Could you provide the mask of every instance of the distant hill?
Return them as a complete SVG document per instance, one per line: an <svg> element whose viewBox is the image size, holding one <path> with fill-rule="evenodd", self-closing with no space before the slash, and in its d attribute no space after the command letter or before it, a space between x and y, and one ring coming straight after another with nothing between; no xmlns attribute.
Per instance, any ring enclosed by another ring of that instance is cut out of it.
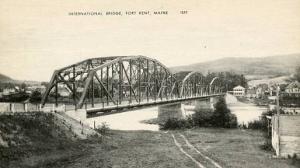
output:
<svg viewBox="0 0 300 168"><path fill-rule="evenodd" d="M267 77L271 77L289 75L295 72L296 66L300 66L300 52L299 54L283 55L263 57L254 58L252 57L230 57L207 62L191 64L191 65L173 67L169 68L174 72L185 71L198 71L203 73L212 72L232 71L240 74L244 74L247 78L247 76L253 79L261 79L262 76Z"/></svg>
<svg viewBox="0 0 300 168"><path fill-rule="evenodd" d="M0 82L5 83L12 82L15 81L11 78L5 75L1 74L0 75Z"/></svg>
<svg viewBox="0 0 300 168"><path fill-rule="evenodd" d="M256 86L260 84L272 84L270 85L275 84L287 84L291 82L291 80L290 76L279 76L281 77L269 78L254 80L252 80L248 81L248 85L252 86Z"/></svg>
<svg viewBox="0 0 300 168"><path fill-rule="evenodd" d="M5 75L0 73L0 83L10 83L19 84L24 83L30 85L40 84L42 82L34 81L30 81L16 80L9 77Z"/></svg>

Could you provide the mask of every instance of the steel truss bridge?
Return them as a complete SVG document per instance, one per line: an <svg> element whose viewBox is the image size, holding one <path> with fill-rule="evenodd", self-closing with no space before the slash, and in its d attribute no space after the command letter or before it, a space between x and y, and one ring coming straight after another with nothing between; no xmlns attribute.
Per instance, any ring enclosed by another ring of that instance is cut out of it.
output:
<svg viewBox="0 0 300 168"><path fill-rule="evenodd" d="M224 95L226 89L219 78L208 79L199 72L180 73L174 74L165 66L157 60L142 56L116 56L114 57L101 57L88 59L54 71L52 77L42 98L42 107L46 102L53 101L57 106L61 98L60 88L65 88L69 93L68 97L72 104L78 109L85 108L91 111L103 111L116 110L126 108L170 103Z"/></svg>

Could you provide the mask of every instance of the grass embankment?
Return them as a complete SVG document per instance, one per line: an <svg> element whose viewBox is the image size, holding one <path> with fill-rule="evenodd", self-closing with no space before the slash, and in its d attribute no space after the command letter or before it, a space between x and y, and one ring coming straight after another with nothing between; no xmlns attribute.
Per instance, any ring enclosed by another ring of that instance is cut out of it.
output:
<svg viewBox="0 0 300 168"><path fill-rule="evenodd" d="M51 114L40 113L16 113L12 115L0 115L0 137L1 141L0 148L0 167L53 167L61 161L70 161L83 153L85 149L80 141L75 140L74 135L68 130L56 124L54 116Z"/></svg>

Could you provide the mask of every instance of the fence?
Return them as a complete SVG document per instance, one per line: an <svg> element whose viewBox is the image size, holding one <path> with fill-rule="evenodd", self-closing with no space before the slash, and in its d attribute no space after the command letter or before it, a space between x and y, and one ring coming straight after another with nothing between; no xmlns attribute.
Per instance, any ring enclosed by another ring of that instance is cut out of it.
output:
<svg viewBox="0 0 300 168"><path fill-rule="evenodd" d="M37 104L25 103L0 103L0 112L32 112L41 111L41 107Z"/></svg>
<svg viewBox="0 0 300 168"><path fill-rule="evenodd" d="M75 108L74 106L70 105L59 104L57 107L53 104L47 104L42 108L40 104L22 103L5 103L1 102L0 105L0 113L7 112L35 112L39 111L50 112L63 112L71 110L74 110Z"/></svg>

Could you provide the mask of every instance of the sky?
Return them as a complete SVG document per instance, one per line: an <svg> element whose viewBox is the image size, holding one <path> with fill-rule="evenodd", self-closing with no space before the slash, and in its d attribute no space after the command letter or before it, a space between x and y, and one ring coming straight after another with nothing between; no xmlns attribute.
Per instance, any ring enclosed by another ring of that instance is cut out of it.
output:
<svg viewBox="0 0 300 168"><path fill-rule="evenodd" d="M132 0L128 1L120 0L105 1L101 0L50 0L0 0L0 73L21 80L28 80L49 81L54 70L85 59L93 57L128 55L144 55L158 60L169 67L213 60L228 57L257 57L300 53L300 0L253 0L249 1L239 0L171 0L167 1L159 0ZM70 16L69 12L89 12L91 11L102 12L103 16ZM152 15L126 15L125 11L149 11ZM123 16L105 16L107 11L121 11ZM153 11L168 11L168 15L154 15ZM187 11L187 14L180 14L180 11Z"/></svg>

